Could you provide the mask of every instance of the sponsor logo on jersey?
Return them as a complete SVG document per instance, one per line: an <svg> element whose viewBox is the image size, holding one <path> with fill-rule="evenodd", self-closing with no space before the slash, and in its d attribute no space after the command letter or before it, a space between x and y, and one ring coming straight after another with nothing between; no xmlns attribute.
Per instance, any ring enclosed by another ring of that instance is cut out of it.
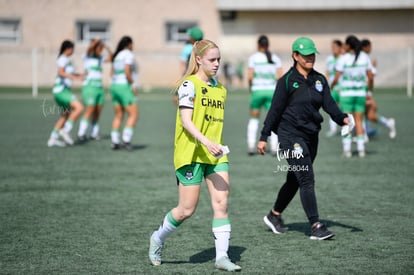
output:
<svg viewBox="0 0 414 275"><path fill-rule="evenodd" d="M299 88L299 86L298 82L294 82L292 86L294 88Z"/></svg>
<svg viewBox="0 0 414 275"><path fill-rule="evenodd" d="M211 116L211 115L206 114L205 116L205 120L209 122L221 122L221 124L224 120L220 118L216 118Z"/></svg>

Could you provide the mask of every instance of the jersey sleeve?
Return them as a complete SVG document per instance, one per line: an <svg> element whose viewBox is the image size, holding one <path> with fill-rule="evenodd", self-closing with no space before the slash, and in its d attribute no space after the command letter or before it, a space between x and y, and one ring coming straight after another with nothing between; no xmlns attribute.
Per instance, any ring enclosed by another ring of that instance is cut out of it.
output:
<svg viewBox="0 0 414 275"><path fill-rule="evenodd" d="M247 67L249 68L253 68L255 67L254 56L253 54L252 56L250 56L247 63Z"/></svg>
<svg viewBox="0 0 414 275"><path fill-rule="evenodd" d="M367 67L369 67L366 69L371 70L371 71L375 76L377 72L376 67L373 66L375 65L373 65L370 57L368 55L367 58L367 63L368 63Z"/></svg>
<svg viewBox="0 0 414 275"><path fill-rule="evenodd" d="M57 61L57 64L58 68L63 67L65 67L67 65L68 61L68 59L64 56L60 56Z"/></svg>
<svg viewBox="0 0 414 275"><path fill-rule="evenodd" d="M346 59L346 55L342 55L338 60L335 66L335 71L343 72L345 60Z"/></svg>
<svg viewBox="0 0 414 275"><path fill-rule="evenodd" d="M286 73L277 84L276 89L272 101L271 106L266 116L260 136L260 141L267 141L267 139L271 134L272 130L275 134L277 129L281 119L283 113L287 105L288 101L288 89L286 84Z"/></svg>
<svg viewBox="0 0 414 275"><path fill-rule="evenodd" d="M282 63L280 58L277 55L273 54L272 55L272 59L275 65L276 69L278 69L282 67Z"/></svg>
<svg viewBox="0 0 414 275"><path fill-rule="evenodd" d="M128 52L127 54L126 52L125 59L125 64L132 65L135 63L135 59L133 54L132 52Z"/></svg>
<svg viewBox="0 0 414 275"><path fill-rule="evenodd" d="M189 81L190 80L185 80L181 85L177 91L178 95L178 105L179 107L183 107L194 108L195 89L194 86L193 82Z"/></svg>

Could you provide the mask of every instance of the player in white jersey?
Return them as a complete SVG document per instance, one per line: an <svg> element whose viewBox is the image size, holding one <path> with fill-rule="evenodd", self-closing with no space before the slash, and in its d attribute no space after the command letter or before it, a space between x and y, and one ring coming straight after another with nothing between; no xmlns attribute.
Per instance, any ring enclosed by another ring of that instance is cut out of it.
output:
<svg viewBox="0 0 414 275"><path fill-rule="evenodd" d="M270 107L275 89L277 81L283 74L282 66L280 58L275 54L269 53L269 41L267 36L261 35L258 40L258 48L257 52L250 56L248 60L248 80L250 95L250 118L247 127L247 139L248 155L254 155L256 151L256 142L258 129L259 125L260 111L263 107L267 112ZM278 143L277 135L273 132L270 137L270 149L273 154L277 151Z"/></svg>
<svg viewBox="0 0 414 275"><path fill-rule="evenodd" d="M339 58L336 67L336 75L331 85L332 89L339 83L341 91L340 100L340 106L343 112L348 113L352 113L355 119L355 128L357 144L357 148L359 157L365 157L365 142L363 122L365 111L366 99L367 91L372 91L373 87L373 80L372 65L369 56L364 52L360 51L360 42L357 37L351 35L346 38L345 45L346 53ZM352 138L349 134L342 138L344 156L348 158L352 156L351 150Z"/></svg>
<svg viewBox="0 0 414 275"><path fill-rule="evenodd" d="M136 96L138 92L137 70L134 53L132 52L133 48L133 40L128 36L123 36L119 42L112 58L112 81L110 90L114 106L115 115L112 124L111 138L112 142L112 148L115 150L120 149L122 146L128 150L132 150L131 142L135 126L138 119L138 106L136 100ZM120 132L122 122L125 112L128 116L121 137Z"/></svg>
<svg viewBox="0 0 414 275"><path fill-rule="evenodd" d="M94 39L90 44L84 57L84 65L85 75L82 90L83 101L86 108L86 110L80 122L78 133L78 139L81 141L86 141L86 133L90 123L91 123L91 129L90 138L95 140L99 139L99 127L98 120L103 107L105 94L102 81L102 71L103 63L111 60L112 54L109 48L99 39ZM103 56L103 50L106 49L108 54L107 56Z"/></svg>
<svg viewBox="0 0 414 275"><path fill-rule="evenodd" d="M342 55L343 51L343 45L342 41L336 39L332 41L331 48L332 52L327 58L325 63L326 67L326 75L325 75L330 85L332 83L335 77L336 72L335 67L338 60L341 55ZM329 130L326 134L327 137L331 137L336 135L337 133L337 125L330 117L329 120ZM334 100L339 105L340 89L339 85L336 85L332 91L331 89L331 94Z"/></svg>
<svg viewBox="0 0 414 275"><path fill-rule="evenodd" d="M73 145L74 143L70 135L74 123L83 112L83 106L82 104L71 91L72 81L75 80L82 80L82 75L75 73L74 67L69 57L74 53L74 43L68 40L64 40L61 45L57 62L57 73L53 90L54 97L61 115L54 127L47 143L49 147L55 146L62 147L66 145L64 144ZM60 141L58 137L62 137L65 142Z"/></svg>
<svg viewBox="0 0 414 275"><path fill-rule="evenodd" d="M396 133L395 118L388 118L381 115L377 113L377 105L371 92L368 92L367 96L366 105L366 116L367 120L365 124L366 130L369 131L369 121L376 122L374 123L379 123L389 129L389 137L392 139L396 137ZM372 47L370 40L364 38L361 42L361 50L369 55L371 53ZM377 65L376 60L371 60L373 68L372 69L374 76L376 75L376 67Z"/></svg>

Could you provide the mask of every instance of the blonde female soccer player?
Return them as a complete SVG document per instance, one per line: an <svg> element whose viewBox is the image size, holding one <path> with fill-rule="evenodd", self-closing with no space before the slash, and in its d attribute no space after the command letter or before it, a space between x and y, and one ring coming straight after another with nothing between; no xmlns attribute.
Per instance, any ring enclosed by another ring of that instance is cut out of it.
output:
<svg viewBox="0 0 414 275"><path fill-rule="evenodd" d="M178 205L167 213L158 230L154 231L150 238L149 259L153 265L160 265L163 245L168 236L179 228L182 222L192 216L196 209L200 194L201 184L204 177L210 195L213 212L212 231L214 236L216 252L216 258L215 267L222 270L231 271L241 271L241 267L231 262L227 253L229 246L231 227L227 209L228 205L229 187L228 158L225 154L225 149L222 145L222 135L226 95L227 91L214 77L217 73L220 63L220 52L218 47L214 42L207 40L201 40L194 44L190 59L189 67L184 77L179 81L178 94L179 99L176 120L174 162L178 187L179 198Z"/></svg>
<svg viewBox="0 0 414 275"><path fill-rule="evenodd" d="M83 84L82 91L83 100L86 110L80 122L78 133L78 139L82 141L86 141L86 133L91 121L91 129L90 138L95 139L99 139L99 117L103 107L105 94L102 81L102 71L103 63L111 60L112 54L109 48L99 39L94 39L90 44L84 57L84 68L86 73ZM108 54L107 56L103 56L103 50L106 49Z"/></svg>
<svg viewBox="0 0 414 275"><path fill-rule="evenodd" d="M75 80L82 80L82 75L75 73L74 67L70 58L70 57L74 52L74 43L69 40L64 40L61 45L57 61L57 74L53 90L54 98L59 108L61 115L54 127L47 143L49 147L55 146L62 147L66 145L73 145L74 143L70 135L74 122L79 118L83 111L83 105L71 91L72 81ZM64 142L60 141L59 137L63 138Z"/></svg>
<svg viewBox="0 0 414 275"><path fill-rule="evenodd" d="M138 119L138 106L136 100L136 96L138 92L137 85L137 70L135 61L135 57L132 51L133 49L133 41L129 36L125 36L120 39L115 52L112 58L112 71L113 75L110 90L114 106L115 115L112 124L111 141L112 139L112 149L116 150L121 148L121 145L128 150L132 150L131 142L135 126ZM120 132L122 122L125 112L128 116L121 137Z"/></svg>

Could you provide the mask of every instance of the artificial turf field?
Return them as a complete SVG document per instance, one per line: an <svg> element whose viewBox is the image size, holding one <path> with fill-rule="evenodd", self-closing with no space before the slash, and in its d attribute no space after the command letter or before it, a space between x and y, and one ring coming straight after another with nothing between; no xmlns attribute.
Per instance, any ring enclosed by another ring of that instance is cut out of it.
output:
<svg viewBox="0 0 414 275"><path fill-rule="evenodd" d="M139 100L140 116L133 141L133 152L111 150L109 135L113 111L109 98L102 114L101 125L102 140L65 148L48 148L46 144L51 130L58 117L57 110L48 90L35 99L31 98L29 89L12 89L2 88L0 92L0 274L211 274L221 272L214 269L214 243L211 231L212 214L207 189L203 187L197 211L166 243L161 267L150 266L147 254L150 235L159 225L167 211L177 204L177 190L173 166L173 140L175 120L175 109L168 91L157 91L141 95ZM275 235L266 229L262 219L272 206L277 192L285 177L283 172L275 172L277 166L286 164L269 155L247 157L245 135L248 116L248 96L246 91L230 91L226 108L224 140L230 149L231 192L229 210L232 226L232 238L229 252L230 258L242 267L245 274L414 274L414 268L414 191L414 99L408 99L402 89L380 90L375 97L383 115L396 117L398 133L396 140L389 140L387 129L374 125L379 131L366 146L367 156L363 160L355 156L350 159L341 158L341 137L325 138L326 120L320 136L319 151L315 164L317 199L321 218L337 236L330 241L312 241L308 239L309 227L298 194L283 214L289 230L287 234Z"/></svg>

